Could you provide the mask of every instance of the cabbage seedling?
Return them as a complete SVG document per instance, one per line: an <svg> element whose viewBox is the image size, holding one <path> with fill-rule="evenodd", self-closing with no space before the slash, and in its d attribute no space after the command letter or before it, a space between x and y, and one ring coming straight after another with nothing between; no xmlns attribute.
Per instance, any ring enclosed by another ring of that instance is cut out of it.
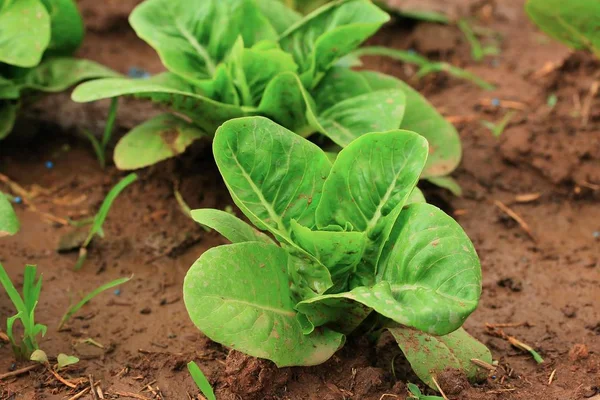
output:
<svg viewBox="0 0 600 400"><path fill-rule="evenodd" d="M191 319L200 330L213 340L253 356L273 360L278 366L317 365L329 359L344 343L346 335L358 331L389 330L421 379L435 390L434 377L446 368L462 369L473 381L485 377L486 373L469 360L476 358L491 363L490 352L460 327L476 307L481 293L481 271L478 257L470 240L454 220L436 207L416 200L415 187L426 163L429 145L422 136L408 130L396 130L362 135L341 151L333 163L321 149L307 140L265 118L251 117L228 121L216 133L213 150L218 167L235 203L257 229L229 214L216 210L194 210L192 215L196 221L219 232L233 243L207 250L190 268L184 281L184 300Z"/></svg>
<svg viewBox="0 0 600 400"><path fill-rule="evenodd" d="M396 129L411 129L410 125L421 120L419 133L427 137L432 147L432 155L422 177L436 177L448 175L459 163L461 155L460 139L455 129L409 86L390 77L379 79L379 73L352 71L343 59L389 20L389 15L368 0L338 0L329 2L304 16L276 0L146 0L131 13L130 22L137 34L157 51L168 72L146 79L101 79L81 84L73 93L74 101L84 102L127 95L148 99L167 106L175 112L157 116L134 128L119 141L115 149L114 158L116 167L127 170L141 168L180 154L193 142L202 137L212 137L217 128L227 120L247 116L265 116L304 137L317 133L323 134L342 148L366 132ZM311 7L324 1L311 2Z"/></svg>
<svg viewBox="0 0 600 400"><path fill-rule="evenodd" d="M114 72L92 61L75 59L68 56L75 52L83 40L83 23L74 0L0 0L0 76L0 139L4 138L11 132L19 109L23 101L34 97L37 92L59 92L87 79L119 76Z"/></svg>

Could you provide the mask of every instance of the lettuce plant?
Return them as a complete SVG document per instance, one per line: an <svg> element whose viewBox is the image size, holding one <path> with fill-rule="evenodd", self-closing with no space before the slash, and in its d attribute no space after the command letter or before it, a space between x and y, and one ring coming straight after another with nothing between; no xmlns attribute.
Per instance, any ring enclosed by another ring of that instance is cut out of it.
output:
<svg viewBox="0 0 600 400"><path fill-rule="evenodd" d="M73 0L0 0L0 139L6 137L11 131L16 119L17 113L23 101L39 92L59 92L84 80L118 75L108 69L88 60L79 60L69 57L79 46L83 39L83 23Z"/></svg>
<svg viewBox="0 0 600 400"><path fill-rule="evenodd" d="M229 119L248 116L265 116L304 137L317 133L323 134L342 148L365 132L399 129L418 129L431 143L431 156L422 177L438 177L446 175L455 168L461 157L460 141L456 131L425 99L403 82L374 72L351 70L345 57L389 20L389 16L368 0L336 0L322 6L304 17L278 0L146 0L131 13L130 22L136 33L156 50L168 71L148 79L100 79L80 85L73 94L73 100L83 102L128 95L147 99L168 106L173 113L162 114L133 129L118 142L114 156L115 163L119 169L134 169L143 167L182 153L195 140L204 136L212 137L219 126Z"/></svg>
<svg viewBox="0 0 600 400"><path fill-rule="evenodd" d="M600 3L596 0L572 0L568 1L552 0L528 0L525 6L526 11L530 18L538 25L540 29L553 38L564 43L570 47L576 49L583 49L591 52L600 58Z"/></svg>
<svg viewBox="0 0 600 400"><path fill-rule="evenodd" d="M192 214L196 221L219 232L233 243L208 250L190 268L184 281L184 300L191 319L200 330L213 340L250 355L271 360L279 366L315 365L327 361L344 343L347 334L389 330L421 379L433 388L435 375L447 368L462 369L473 381L486 375L470 359L492 360L489 351L460 327L476 307L481 293L481 271L478 257L468 237L454 220L436 207L423 202L416 185L429 153L427 139L408 130L392 130L380 133L367 133L354 140L339 153L334 162L316 145L262 116L230 120L217 130L213 144L214 158L235 203L257 229L228 213L209 209L195 210Z"/></svg>

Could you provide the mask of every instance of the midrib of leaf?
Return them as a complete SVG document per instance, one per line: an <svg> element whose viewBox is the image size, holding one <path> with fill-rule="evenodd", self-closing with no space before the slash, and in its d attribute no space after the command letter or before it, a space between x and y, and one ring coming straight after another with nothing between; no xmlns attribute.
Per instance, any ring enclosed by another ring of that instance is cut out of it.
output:
<svg viewBox="0 0 600 400"><path fill-rule="evenodd" d="M259 200L268 212L271 219L277 224L278 230L286 234L285 238L291 242L291 240L288 236L283 221L279 215L275 211L272 204L266 200L264 196L260 190L256 185L239 161L236 156L236 154L230 144L228 142L228 147L233 155L233 159L244 177L256 195L258 196ZM261 219L257 217L257 219Z"/></svg>
<svg viewBox="0 0 600 400"><path fill-rule="evenodd" d="M295 318L296 314L294 311L289 311L285 309L276 308L263 305L242 300L227 298L222 297L224 296L208 295L204 295L201 297L210 298L216 298L226 303L234 303L242 305L257 308L269 312L275 313L287 317Z"/></svg>
<svg viewBox="0 0 600 400"><path fill-rule="evenodd" d="M552 18L555 18L558 23L567 30L574 36L578 39L592 52L597 55L600 54L600 49L595 49L593 42L588 39L585 35L581 34L578 30L568 23L559 15L551 15Z"/></svg>
<svg viewBox="0 0 600 400"><path fill-rule="evenodd" d="M206 67L211 77L213 77L215 73L216 66L206 48L200 44L192 34L181 22L174 14L171 14L176 24L176 26L180 32L190 43L198 53L204 60L206 64Z"/></svg>

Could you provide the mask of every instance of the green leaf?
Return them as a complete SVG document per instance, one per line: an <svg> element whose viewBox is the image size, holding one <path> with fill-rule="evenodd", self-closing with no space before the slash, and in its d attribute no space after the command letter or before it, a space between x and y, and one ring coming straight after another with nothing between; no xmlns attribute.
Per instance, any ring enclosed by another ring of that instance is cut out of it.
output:
<svg viewBox="0 0 600 400"><path fill-rule="evenodd" d="M76 3L72 0L42 0L49 14L51 23L51 37L47 52L53 55L69 55L75 52L83 41L84 29L83 21L77 7Z"/></svg>
<svg viewBox="0 0 600 400"><path fill-rule="evenodd" d="M276 31L281 34L291 26L297 23L302 19L302 15L285 5L279 0L255 0L255 1L261 12L267 19Z"/></svg>
<svg viewBox="0 0 600 400"><path fill-rule="evenodd" d="M397 88L403 91L406 97L406 110L399 128L416 132L425 137L429 143L429 156L422 178L448 175L456 168L460 161L462 154L460 138L454 126L438 113L436 109L419 93L403 82L390 76L364 70L363 75L369 81L373 88Z"/></svg>
<svg viewBox="0 0 600 400"><path fill-rule="evenodd" d="M58 92L63 91L76 84L83 81L98 78L115 78L120 76L119 74L106 67L89 60L62 57L49 59L44 61L39 65L27 72L23 79L19 81L24 88L37 90L47 92Z"/></svg>
<svg viewBox="0 0 600 400"><path fill-rule="evenodd" d="M33 351L29 359L32 361L38 362L42 364L46 364L48 363L48 359L47 355L43 350L37 349L38 350Z"/></svg>
<svg viewBox="0 0 600 400"><path fill-rule="evenodd" d="M343 147L348 145L353 140L367 132L378 132L395 129L399 127L405 111L405 95L400 89L393 89L373 90L362 74L345 68L337 67L328 72L313 93L318 112L318 120L323 132L337 144Z"/></svg>
<svg viewBox="0 0 600 400"><path fill-rule="evenodd" d="M189 371L194 381L200 390L207 400L216 400L214 392L210 384L205 376L196 363L191 360L187 365Z"/></svg>
<svg viewBox="0 0 600 400"><path fill-rule="evenodd" d="M213 209L198 209L191 211L191 217L198 223L215 230L223 236L233 243L250 242L260 242L273 244L273 242L268 236L263 233L258 231L248 224L230 213L224 211Z"/></svg>
<svg viewBox="0 0 600 400"><path fill-rule="evenodd" d="M184 301L192 322L207 336L224 345L253 356L272 360L279 367L298 365L315 365L326 361L344 342L344 336L324 328L305 336L298 320L288 283L287 265L289 256L286 251L274 245L255 242L245 242L213 248L205 252L188 271L184 283Z"/></svg>
<svg viewBox="0 0 600 400"><path fill-rule="evenodd" d="M164 160L181 154L196 140L208 135L203 131L181 118L171 114L161 114L137 126L120 139L114 151L114 162L118 169L125 170L133 170L152 165Z"/></svg>
<svg viewBox="0 0 600 400"><path fill-rule="evenodd" d="M290 131L263 117L234 119L225 123L217 132L213 144L213 149L216 162L234 201L246 216L261 230L268 230L278 237L290 243L290 225L293 218L306 227L314 227L315 210L321 196L324 179L328 174L331 167L331 163L321 149Z"/></svg>
<svg viewBox="0 0 600 400"><path fill-rule="evenodd" d="M492 357L490 352L484 345L468 334L465 330L461 328L445 336L434 336L409 328L396 325L388 328L394 337L410 363L414 371L420 379L433 389L438 390L432 379L447 369L454 369L463 371L472 382L484 381L487 376L487 371L473 363L471 359L477 359L492 364Z"/></svg>
<svg viewBox="0 0 600 400"><path fill-rule="evenodd" d="M238 106L226 104L211 99L209 94L205 95L198 92L198 88L188 83L184 80L171 73L166 73L147 79L99 79L79 85L72 94L73 100L77 102L86 102L126 95L134 95L140 98L145 98L166 106L188 117L197 125L211 135L222 123L230 119L245 116L246 112Z"/></svg>
<svg viewBox="0 0 600 400"><path fill-rule="evenodd" d="M408 206L401 212L385 247L378 268L377 281L381 283L371 291L377 299L377 305L372 305L379 313L400 323L433 334L446 334L459 328L465 320L476 308L481 292L481 268L476 252L470 240L456 221L439 209L429 204L417 203ZM366 292L360 295L369 297Z"/></svg>
<svg viewBox="0 0 600 400"><path fill-rule="evenodd" d="M19 107L18 103L14 102L6 101L0 101L0 140L5 138L11 132L16 120L17 114Z"/></svg>
<svg viewBox="0 0 600 400"><path fill-rule="evenodd" d="M12 80L4 78L0 75L0 99L7 99L14 100L18 99L20 95L19 86Z"/></svg>
<svg viewBox="0 0 600 400"><path fill-rule="evenodd" d="M369 242L366 257L371 258L371 262L376 263L380 249L385 241L400 210L407 200L416 184L427 158L427 141L413 132L399 130L382 133L371 133L361 136L340 152L326 181L323 190L323 195L316 211L317 225L321 230L333 225L343 228L350 227L355 231L366 232Z"/></svg>
<svg viewBox="0 0 600 400"><path fill-rule="evenodd" d="M315 107L314 102L303 86L298 76L293 73L282 73L276 77L267 85L261 101L258 107L258 112L299 135L306 137L315 132L324 132L323 128L319 124L315 115Z"/></svg>
<svg viewBox="0 0 600 400"><path fill-rule="evenodd" d="M9 200L4 194L0 193L0 237L8 236L16 234L20 228L20 224L18 219L15 213Z"/></svg>
<svg viewBox="0 0 600 400"><path fill-rule="evenodd" d="M252 0L146 0L134 9L130 17L130 23L138 35L156 50L167 69L185 78L196 81L213 77L218 64L226 58L238 37L242 35L245 45L250 46L262 40L277 40L277 34L266 18L261 13Z"/></svg>
<svg viewBox="0 0 600 400"><path fill-rule="evenodd" d="M257 46L250 49L245 49L241 38L236 44L227 63L232 78L240 96L242 105L247 106L256 106L258 105L269 82L277 75L284 72L294 72L298 69L291 55L284 52L276 45L272 46L267 42L262 42Z"/></svg>
<svg viewBox="0 0 600 400"><path fill-rule="evenodd" d="M64 367L78 363L80 361L77 357L60 353L57 357L57 362L58 368L64 368Z"/></svg>
<svg viewBox="0 0 600 400"><path fill-rule="evenodd" d="M10 2L0 10L0 62L21 67L33 67L39 63L50 41L50 18L46 9L40 0L19 0Z"/></svg>
<svg viewBox="0 0 600 400"><path fill-rule="evenodd" d="M564 43L568 46L575 49L584 49L590 51L600 58L600 31L598 28L600 25L600 3L596 0L574 0L570 1L550 0L528 0L525 5L525 9L530 18L538 25L540 29L553 38Z"/></svg>
<svg viewBox="0 0 600 400"><path fill-rule="evenodd" d="M449 190L453 194L458 197L462 196L462 189L460 185L456 180L449 176L440 176L438 177L431 177L427 179L431 183L439 187Z"/></svg>
<svg viewBox="0 0 600 400"><path fill-rule="evenodd" d="M342 287L334 290L338 291L346 285L348 276L355 268L362 258L367 242L367 238L365 232L343 232L315 231L305 227L293 220L291 221L292 235L292 240L299 246L313 256L329 269L334 284Z"/></svg>
<svg viewBox="0 0 600 400"><path fill-rule="evenodd" d="M407 206L408 204L417 203L426 203L426 200L424 195L422 191L417 187L415 187L412 192L411 194L406 202Z"/></svg>
<svg viewBox="0 0 600 400"><path fill-rule="evenodd" d="M299 67L304 85L310 89L315 87L326 72L336 61L356 48L365 40L376 32L383 24L389 20L389 16L368 0L337 0L317 10L303 19L283 33L280 39L280 43L283 49L292 54Z"/></svg>

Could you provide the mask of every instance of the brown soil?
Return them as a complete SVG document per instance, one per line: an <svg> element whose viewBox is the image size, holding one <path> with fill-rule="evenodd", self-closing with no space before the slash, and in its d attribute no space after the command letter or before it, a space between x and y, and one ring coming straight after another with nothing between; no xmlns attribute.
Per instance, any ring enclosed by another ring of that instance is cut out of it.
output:
<svg viewBox="0 0 600 400"><path fill-rule="evenodd" d="M471 70L499 87L488 93L469 83L442 75L427 77L417 83L411 80L415 68L388 60L370 59L367 66L409 80L458 125L464 145L464 159L455 176L465 191L461 199L431 185L423 184L428 199L453 214L471 237L481 258L485 281L481 305L465 325L470 332L490 347L500 366L485 383L472 388L450 370L441 381L450 399L598 399L600 388L600 98L588 99L591 85L600 78L600 63L586 54L574 54L540 34L523 15L523 0L505 0L494 3L480 1L467 10L484 26L502 35L501 54L476 64L471 58L468 44L453 28L398 24L387 27L373 42L400 48L415 48ZM182 157L139 172L141 180L128 188L116 202L105 225L106 238L95 241L83 270L73 272L76 254L56 254L56 244L70 228L51 222L28 206L17 207L23 230L16 236L0 241L0 260L17 283L22 281L22 265L34 262L45 277L37 318L50 327L40 346L52 357L62 352L77 355L82 361L61 374L72 378L93 376L109 399L129 391L141 398L185 399L198 393L184 366L190 360L196 360L214 385L219 399L406 399L405 381L417 382L390 339L384 336L376 347L354 338L326 364L317 367L276 369L270 362L244 357L208 340L190 323L181 298L182 280L189 266L206 249L226 242L216 234L203 231L182 213L173 195L175 184L191 207L224 207L232 203L218 175L207 142L199 142ZM81 106L68 101L68 94L47 98L28 111L17 132L0 148L0 172L37 195L31 201L39 210L65 219L92 215L109 189L124 175L111 167L101 171L88 144L78 135L81 128L102 131L107 102ZM134 36L125 19L135 1L80 1L90 29L81 55L104 63L124 73L133 65L157 73L162 67L154 52ZM0 383L0 399L66 399L75 393L40 369ZM135 278L118 292L108 291L86 306L58 333L55 326L72 300L109 280L133 274ZM541 365L503 339L487 334L485 323L518 325L503 331L536 348L546 361ZM121 133L156 111L146 104L125 100L118 114ZM504 104L519 108L501 138L494 137L479 121L499 121L507 111ZM0 374L29 364L14 362L9 346L0 347ZM500 201L522 217L531 229L531 236L493 202ZM14 312L6 295L0 295L0 321ZM556 94L558 104L552 110L546 103L549 95ZM540 197L523 203L521 195L534 193ZM542 74L547 63L558 63L559 67ZM500 107L488 106L493 97L503 100ZM90 337L105 347L99 348L84 342ZM56 164L52 170L43 166L48 159ZM162 398L145 389L150 385Z"/></svg>

